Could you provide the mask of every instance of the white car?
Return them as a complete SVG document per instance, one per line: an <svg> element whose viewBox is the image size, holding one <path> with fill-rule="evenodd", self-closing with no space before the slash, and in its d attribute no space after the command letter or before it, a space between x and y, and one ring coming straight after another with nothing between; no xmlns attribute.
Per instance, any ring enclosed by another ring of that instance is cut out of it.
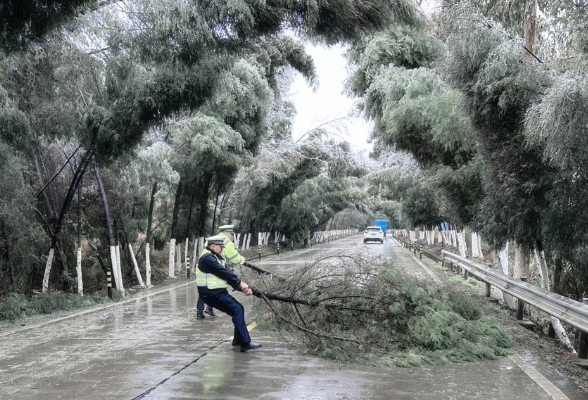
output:
<svg viewBox="0 0 588 400"><path fill-rule="evenodd" d="M383 244L384 238L384 233L380 227L376 226L368 226L364 232L364 236L363 241L365 243L369 241L375 241L379 242Z"/></svg>

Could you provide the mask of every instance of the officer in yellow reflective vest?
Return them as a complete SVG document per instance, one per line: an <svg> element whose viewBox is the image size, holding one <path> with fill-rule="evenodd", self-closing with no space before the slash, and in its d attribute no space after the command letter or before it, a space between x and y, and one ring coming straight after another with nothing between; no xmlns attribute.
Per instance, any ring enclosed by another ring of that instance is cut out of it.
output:
<svg viewBox="0 0 588 400"><path fill-rule="evenodd" d="M245 258L237 251L233 242L234 229L234 225L224 225L219 227L220 233L216 236L224 236L224 247L222 253L223 256L229 263L241 265L246 262ZM209 316L214 317L215 315L212 307L209 306L204 309L204 303L199 297L197 304L197 308L196 319L205 319L204 313L208 314Z"/></svg>
<svg viewBox="0 0 588 400"><path fill-rule="evenodd" d="M206 238L207 245L206 249L200 258L196 270L196 281L198 288L199 296L207 305L215 308L231 316L234 327L234 334L233 345L239 345L242 352L261 347L261 344L251 341L245 321L243 305L228 293L227 287L230 286L234 289L242 292L247 296L251 295L252 291L246 283L240 280L236 274L226 267L226 261L222 254L225 238L224 234Z"/></svg>

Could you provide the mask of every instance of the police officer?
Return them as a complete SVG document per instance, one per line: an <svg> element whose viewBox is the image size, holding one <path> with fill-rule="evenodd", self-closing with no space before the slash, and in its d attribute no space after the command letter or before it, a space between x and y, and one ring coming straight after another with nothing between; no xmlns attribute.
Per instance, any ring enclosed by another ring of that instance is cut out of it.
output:
<svg viewBox="0 0 588 400"><path fill-rule="evenodd" d="M224 246L222 253L223 256L229 263L241 265L246 262L245 258L237 251L233 242L234 229L234 225L224 225L219 227L220 233L216 236L225 235ZM209 316L214 317L215 315L212 307L209 306L204 309L204 303L199 297L197 304L197 308L196 319L205 319L204 313L208 314Z"/></svg>
<svg viewBox="0 0 588 400"><path fill-rule="evenodd" d="M196 270L196 279L200 298L209 306L213 307L231 316L234 327L234 335L233 346L238 345L243 353L248 350L260 348L261 344L251 341L244 317L244 308L237 300L228 293L227 288L229 286L236 290L242 291L247 296L251 295L252 291L247 284L239 279L235 273L226 267L226 261L222 254L226 238L224 235L217 235L206 239L207 243L207 247L200 258Z"/></svg>

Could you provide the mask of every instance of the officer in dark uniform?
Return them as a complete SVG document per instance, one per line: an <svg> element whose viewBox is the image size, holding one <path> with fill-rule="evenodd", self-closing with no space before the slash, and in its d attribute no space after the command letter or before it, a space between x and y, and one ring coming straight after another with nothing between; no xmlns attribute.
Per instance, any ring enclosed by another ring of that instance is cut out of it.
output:
<svg viewBox="0 0 588 400"><path fill-rule="evenodd" d="M234 289L242 292L247 296L251 295L252 291L247 284L239 279L235 273L226 267L226 261L221 254L224 246L225 235L217 235L206 239L208 245L198 261L198 265L196 269L196 279L200 298L208 305L221 311L231 316L234 327L234 333L233 346L239 346L242 352L253 349L260 348L261 344L251 341L244 317L244 308L237 300L228 293L227 287L230 286Z"/></svg>

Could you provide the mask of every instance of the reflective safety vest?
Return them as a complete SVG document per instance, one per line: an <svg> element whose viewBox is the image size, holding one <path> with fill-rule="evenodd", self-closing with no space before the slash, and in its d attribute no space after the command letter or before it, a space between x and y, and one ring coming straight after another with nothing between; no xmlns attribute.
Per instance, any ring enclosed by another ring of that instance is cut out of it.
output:
<svg viewBox="0 0 588 400"><path fill-rule="evenodd" d="M202 272L197 264L196 271L196 280L197 286L202 287L206 287L209 289L222 289L228 287L228 282L220 278L213 274L207 273ZM226 267L226 260L216 258L222 265ZM207 253L211 253L212 252L206 249L201 253L201 256Z"/></svg>
<svg viewBox="0 0 588 400"><path fill-rule="evenodd" d="M239 253L236 249L234 243L222 233L225 237L224 242L224 247L222 253L226 260L233 264L237 264L241 265L245 263L245 258L241 255Z"/></svg>

